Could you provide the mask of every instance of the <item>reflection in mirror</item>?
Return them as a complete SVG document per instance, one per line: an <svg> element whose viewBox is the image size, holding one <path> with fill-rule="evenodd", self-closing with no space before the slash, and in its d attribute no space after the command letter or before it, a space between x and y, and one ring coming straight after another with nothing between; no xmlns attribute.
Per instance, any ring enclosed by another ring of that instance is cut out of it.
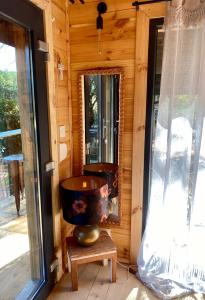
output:
<svg viewBox="0 0 205 300"><path fill-rule="evenodd" d="M85 134L86 156L85 158L86 164L93 163L103 162L118 163L118 133L119 111L119 85L120 75L118 74L107 75L97 74L84 75L84 90L85 112Z"/></svg>
<svg viewBox="0 0 205 300"><path fill-rule="evenodd" d="M119 201L118 184L118 165L113 163L96 163L92 164L88 164L84 166L84 175L97 176L102 178L106 180L106 185L102 191L101 189L101 198L103 210L104 211L103 222L112 223L119 223L119 218L118 205Z"/></svg>
<svg viewBox="0 0 205 300"><path fill-rule="evenodd" d="M106 223L119 224L120 222L120 200L121 148L121 143L120 138L123 124L122 81L123 73L121 68L114 68L110 69L106 69L86 70L81 72L79 79L80 87L79 85L81 103L82 125L82 135L81 139L82 143L82 168L85 174L87 172L94 172L96 176L104 176L108 178L114 175L119 182L113 181L117 186L117 193L114 197L112 193L113 189L110 179L108 182L108 190L109 192L107 206ZM115 170L112 175L111 169Z"/></svg>

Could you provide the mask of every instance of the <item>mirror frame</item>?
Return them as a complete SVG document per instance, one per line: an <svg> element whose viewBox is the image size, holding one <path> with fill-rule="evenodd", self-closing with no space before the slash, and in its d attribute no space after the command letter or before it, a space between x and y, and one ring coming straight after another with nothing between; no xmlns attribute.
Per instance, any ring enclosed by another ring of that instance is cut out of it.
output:
<svg viewBox="0 0 205 300"><path fill-rule="evenodd" d="M119 119L118 142L118 214L119 220L118 222L110 221L106 221L102 224L116 225L121 225L121 198L122 176L122 165L123 145L122 140L124 129L124 79L125 77L123 68L119 67L114 67L112 68L103 68L87 69L79 71L78 76L78 85L79 97L80 121L79 119L80 125L79 139L80 141L80 164L81 174L83 174L83 167L85 163L85 126L84 103L84 84L82 78L86 75L114 75L116 74L120 76L119 87Z"/></svg>

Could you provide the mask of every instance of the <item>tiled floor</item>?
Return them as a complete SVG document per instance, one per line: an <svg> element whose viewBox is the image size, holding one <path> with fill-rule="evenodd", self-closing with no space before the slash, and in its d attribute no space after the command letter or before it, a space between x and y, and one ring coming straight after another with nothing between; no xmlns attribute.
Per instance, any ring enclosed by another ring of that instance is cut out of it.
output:
<svg viewBox="0 0 205 300"><path fill-rule="evenodd" d="M83 265L79 267L79 290L74 292L71 289L70 274L65 274L60 282L56 286L50 295L47 300L156 300L158 299L150 290L145 287L136 279L135 275L128 273L126 269L118 265L117 274L117 283L110 283L109 278L109 267L103 267L101 263L93 263L91 264ZM180 299L187 300L204 300L205 298L203 295L196 294L194 295L185 297Z"/></svg>

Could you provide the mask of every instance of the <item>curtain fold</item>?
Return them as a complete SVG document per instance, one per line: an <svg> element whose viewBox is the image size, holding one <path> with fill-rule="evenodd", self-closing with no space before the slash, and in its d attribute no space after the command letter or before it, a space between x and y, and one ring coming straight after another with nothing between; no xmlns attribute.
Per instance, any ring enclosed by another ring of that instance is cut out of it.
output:
<svg viewBox="0 0 205 300"><path fill-rule="evenodd" d="M205 245L204 241L205 233L205 1L187 0L183 1L172 1L168 8L165 26L165 36L159 108L153 150L150 195L146 226L138 259L138 276L162 298L170 299L185 293L193 291L205 293Z"/></svg>

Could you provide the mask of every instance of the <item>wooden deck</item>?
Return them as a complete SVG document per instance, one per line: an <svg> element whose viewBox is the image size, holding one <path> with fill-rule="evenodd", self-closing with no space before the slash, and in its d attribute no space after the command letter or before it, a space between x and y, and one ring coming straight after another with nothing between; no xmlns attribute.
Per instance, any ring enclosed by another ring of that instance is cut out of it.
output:
<svg viewBox="0 0 205 300"><path fill-rule="evenodd" d="M152 294L152 292L146 288L136 279L135 275L128 273L126 269L118 265L117 274L117 283L110 283L108 276L109 270L108 266L103 267L101 263L90 263L92 264L83 265L79 267L79 290L74 292L72 291L71 287L71 283L70 274L65 274L60 282L56 286L50 295L47 300L157 300L158 298ZM196 295L179 298L182 300L203 300L205 299L203 295L195 294Z"/></svg>
<svg viewBox="0 0 205 300"><path fill-rule="evenodd" d="M4 195L0 194L1 198L0 205L0 255L0 288L1 292L0 296L0 300L10 300L15 299L16 296L26 284L31 277L29 247L28 232L26 210L26 202L25 198L21 201L21 205L20 216L17 216L14 196L9 196L5 191Z"/></svg>

